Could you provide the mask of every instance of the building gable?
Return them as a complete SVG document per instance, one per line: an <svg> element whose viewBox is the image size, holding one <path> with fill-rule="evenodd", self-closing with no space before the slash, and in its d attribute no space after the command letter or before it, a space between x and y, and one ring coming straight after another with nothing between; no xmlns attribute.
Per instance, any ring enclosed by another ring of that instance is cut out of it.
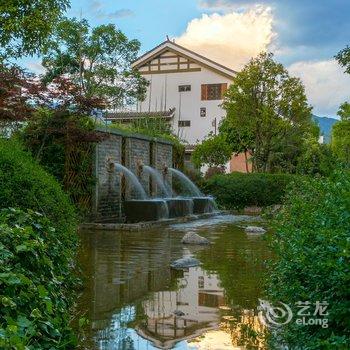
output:
<svg viewBox="0 0 350 350"><path fill-rule="evenodd" d="M213 71L221 75L231 79L236 75L235 71L183 47L170 41L165 41L133 62L132 67L140 71L141 74L154 74L188 72L192 72L201 71L203 67Z"/></svg>
<svg viewBox="0 0 350 350"><path fill-rule="evenodd" d="M142 74L152 74L167 73L190 72L201 71L201 66L196 62L192 59L188 58L173 50L169 49L165 49L161 51L161 52L154 56L149 58L147 61L141 63L137 68Z"/></svg>

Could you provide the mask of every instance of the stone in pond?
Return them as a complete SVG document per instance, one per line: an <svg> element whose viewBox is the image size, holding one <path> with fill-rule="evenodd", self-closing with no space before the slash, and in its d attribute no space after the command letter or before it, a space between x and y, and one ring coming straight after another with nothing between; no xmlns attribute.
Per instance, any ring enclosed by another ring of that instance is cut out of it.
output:
<svg viewBox="0 0 350 350"><path fill-rule="evenodd" d="M175 269L180 269L185 268L198 266L200 262L196 259L191 257L185 257L172 262L170 266Z"/></svg>
<svg viewBox="0 0 350 350"><path fill-rule="evenodd" d="M247 233L251 233L262 234L266 232L266 230L264 228L256 226L248 226L245 228L245 232Z"/></svg>
<svg viewBox="0 0 350 350"><path fill-rule="evenodd" d="M210 241L204 237L192 232L189 233L185 234L185 236L183 237L181 242L184 244L202 245L206 245L210 244Z"/></svg>
<svg viewBox="0 0 350 350"><path fill-rule="evenodd" d="M180 310L175 310L174 313L175 315L180 317L185 315L185 313Z"/></svg>

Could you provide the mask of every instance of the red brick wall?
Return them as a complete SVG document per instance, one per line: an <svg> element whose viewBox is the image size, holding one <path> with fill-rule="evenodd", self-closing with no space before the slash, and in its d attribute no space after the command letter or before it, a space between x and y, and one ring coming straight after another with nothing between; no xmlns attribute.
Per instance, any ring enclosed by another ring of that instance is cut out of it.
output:
<svg viewBox="0 0 350 350"><path fill-rule="evenodd" d="M245 157L244 153L241 153L236 156L237 155L232 155L230 162L230 172L241 172L246 173L247 171ZM252 170L252 165L249 161L247 164L248 168L248 172L251 172ZM247 155L248 157L249 160L249 155Z"/></svg>

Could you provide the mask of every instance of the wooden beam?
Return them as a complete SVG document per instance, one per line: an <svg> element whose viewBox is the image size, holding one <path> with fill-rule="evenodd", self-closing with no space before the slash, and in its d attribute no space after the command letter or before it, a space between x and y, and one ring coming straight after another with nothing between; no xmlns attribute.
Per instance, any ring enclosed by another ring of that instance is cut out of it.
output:
<svg viewBox="0 0 350 350"><path fill-rule="evenodd" d="M176 73L191 72L197 72L201 71L201 68L190 68L188 69L178 69L164 70L144 71L140 71L140 73L141 75L156 74Z"/></svg>

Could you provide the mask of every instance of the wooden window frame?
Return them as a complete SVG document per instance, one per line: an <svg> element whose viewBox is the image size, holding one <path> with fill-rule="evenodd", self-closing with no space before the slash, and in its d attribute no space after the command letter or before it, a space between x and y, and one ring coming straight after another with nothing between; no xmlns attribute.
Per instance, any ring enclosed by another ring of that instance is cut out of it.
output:
<svg viewBox="0 0 350 350"><path fill-rule="evenodd" d="M222 100L224 94L227 89L227 83L219 83L217 84L202 84L201 87L201 100L204 101ZM219 94L215 94L213 97L213 92L210 91L210 89L214 89L214 88L220 91Z"/></svg>

